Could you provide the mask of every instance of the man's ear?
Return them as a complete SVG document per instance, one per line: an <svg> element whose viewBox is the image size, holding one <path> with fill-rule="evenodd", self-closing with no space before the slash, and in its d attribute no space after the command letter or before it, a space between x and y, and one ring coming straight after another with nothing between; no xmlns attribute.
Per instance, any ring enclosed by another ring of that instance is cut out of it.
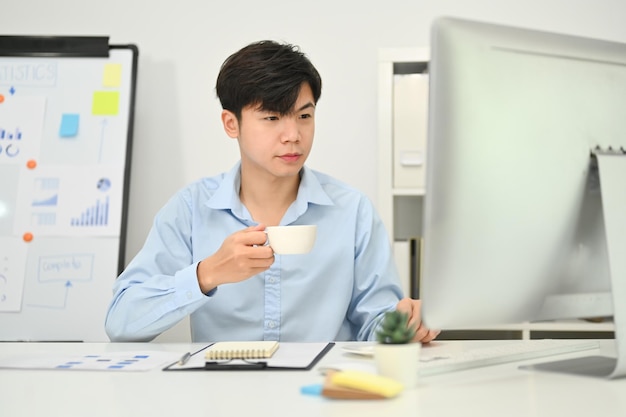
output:
<svg viewBox="0 0 626 417"><path fill-rule="evenodd" d="M221 117L224 129L227 135L232 138L239 138L239 123L234 113L228 110L222 110Z"/></svg>

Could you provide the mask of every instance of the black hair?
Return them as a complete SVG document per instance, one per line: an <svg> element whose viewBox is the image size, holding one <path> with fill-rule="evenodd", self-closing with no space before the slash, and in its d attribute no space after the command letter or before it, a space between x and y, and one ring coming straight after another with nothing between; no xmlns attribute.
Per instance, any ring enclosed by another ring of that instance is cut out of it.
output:
<svg viewBox="0 0 626 417"><path fill-rule="evenodd" d="M284 115L292 111L303 83L308 83L312 91L315 105L320 98L322 82L319 73L305 54L300 51L299 47L289 44L282 44L274 41L264 40L247 45L227 58L222 65L216 83L216 92L223 109L231 111L240 121L242 109L249 105L258 105L259 109Z"/></svg>

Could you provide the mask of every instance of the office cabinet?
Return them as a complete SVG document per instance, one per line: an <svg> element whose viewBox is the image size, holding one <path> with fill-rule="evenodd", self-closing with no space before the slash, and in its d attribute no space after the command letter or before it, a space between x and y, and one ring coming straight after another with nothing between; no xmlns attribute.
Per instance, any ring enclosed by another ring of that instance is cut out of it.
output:
<svg viewBox="0 0 626 417"><path fill-rule="evenodd" d="M417 278L419 271L418 259L420 237L422 233L421 223L423 199L425 188L426 155L428 70L428 50L419 48L392 48L379 51L378 71L379 75L378 88L378 113L379 173L378 208L394 246L394 253L406 294L418 299L419 293Z"/></svg>

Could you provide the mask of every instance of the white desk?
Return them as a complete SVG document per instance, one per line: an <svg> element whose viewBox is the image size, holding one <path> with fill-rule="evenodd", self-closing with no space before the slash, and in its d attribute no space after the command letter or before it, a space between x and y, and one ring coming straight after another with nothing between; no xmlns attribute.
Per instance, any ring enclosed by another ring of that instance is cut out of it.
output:
<svg viewBox="0 0 626 417"><path fill-rule="evenodd" d="M285 416L390 417L396 416L529 417L585 416L622 417L626 415L626 379L610 380L517 370L520 362L421 378L418 388L404 391L400 396L390 400L335 400L301 394L299 387L324 381L317 368L324 365L368 360L343 353L339 342L312 371L274 371L164 372L160 370L131 372L40 370L0 370L0 417L34 416L92 417L157 416L220 416L281 417ZM43 351L74 354L126 351L162 350L182 353L202 346L185 344L59 343L0 343L0 358L15 354ZM490 341L452 342L441 341L436 343L471 345L477 343L495 343ZM611 353L613 341L601 341L601 351ZM587 351L582 353L562 355L564 359L598 352Z"/></svg>

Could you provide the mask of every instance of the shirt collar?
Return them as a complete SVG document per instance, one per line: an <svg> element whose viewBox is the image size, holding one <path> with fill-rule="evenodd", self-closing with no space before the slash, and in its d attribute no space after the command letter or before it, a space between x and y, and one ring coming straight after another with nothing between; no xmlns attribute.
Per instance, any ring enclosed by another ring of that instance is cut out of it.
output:
<svg viewBox="0 0 626 417"><path fill-rule="evenodd" d="M326 205L334 205L333 201L324 189L314 171L305 166L301 169L301 179L296 200L292 206L285 215L283 222L288 225L306 212L309 204ZM222 180L219 186L213 195L209 198L205 204L212 209L230 210L236 216L243 219L249 218L248 212L242 204L239 197L239 193L241 184L241 163L239 160L231 170L223 174Z"/></svg>
<svg viewBox="0 0 626 417"><path fill-rule="evenodd" d="M234 210L242 206L239 197L239 193L241 181L240 174L240 162L237 162L233 168L222 175L222 180L213 195L207 200L206 205L213 209L227 209Z"/></svg>

